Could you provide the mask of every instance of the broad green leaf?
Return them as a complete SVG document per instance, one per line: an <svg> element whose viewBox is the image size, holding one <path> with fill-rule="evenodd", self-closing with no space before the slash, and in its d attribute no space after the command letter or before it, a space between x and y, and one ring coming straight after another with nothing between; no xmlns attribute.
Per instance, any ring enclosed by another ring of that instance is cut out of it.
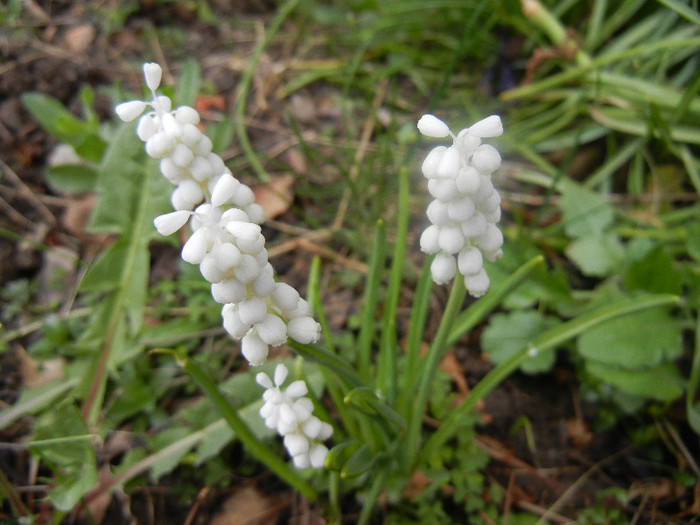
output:
<svg viewBox="0 0 700 525"><path fill-rule="evenodd" d="M101 292L110 291L119 291L121 297L121 303L115 306L122 308L131 321L131 330L133 334L140 328L146 301L150 257L144 239L134 238L121 238L110 246L89 269L80 285L80 290Z"/></svg>
<svg viewBox="0 0 700 525"><path fill-rule="evenodd" d="M155 482L159 480L161 476L170 472L180 463L180 461L194 445L194 442L189 446L171 447L171 453L160 455L158 461L153 462L150 468L151 479ZM181 443L185 438L189 437L192 433L189 429L182 427L174 427L162 431L147 439L149 446L152 450L159 451L167 448L176 443Z"/></svg>
<svg viewBox="0 0 700 525"><path fill-rule="evenodd" d="M509 359L538 336L547 330L558 324L558 320L554 318L545 316L536 311L518 311L507 314L497 314L492 317L488 326L483 332L481 341L483 349L494 363L500 363ZM530 357L520 364L520 369L527 373L538 373L548 371L554 363L555 357L555 352L540 352L535 349Z"/></svg>
<svg viewBox="0 0 700 525"><path fill-rule="evenodd" d="M659 246L647 253L645 257L638 261L632 262L624 274L624 282L626 287L630 290L642 290L654 293L668 293L679 294L681 291L681 277L674 269L672 259L664 249Z"/></svg>
<svg viewBox="0 0 700 525"><path fill-rule="evenodd" d="M614 208L597 194L573 184L562 185L562 196L558 203L562 215L565 231L569 237L576 238L598 234L610 226L614 218Z"/></svg>
<svg viewBox="0 0 700 525"><path fill-rule="evenodd" d="M34 438L30 446L30 451L41 458L51 469L55 477L48 492L50 500L57 509L66 512L74 508L83 496L95 485L97 478L96 461L91 437L79 412L72 399L68 398L58 404L53 410L47 411L37 424Z"/></svg>
<svg viewBox="0 0 700 525"><path fill-rule="evenodd" d="M659 366L634 369L620 367L597 361L587 361L585 366L587 372L605 382L613 385L623 391L632 394L661 401L671 401L676 399L683 393L684 382L674 365L670 363L663 363Z"/></svg>
<svg viewBox="0 0 700 525"><path fill-rule="evenodd" d="M4 428L20 417L37 413L47 407L57 399L62 396L78 383L78 378L74 377L67 380L56 381L37 387L23 389L19 399L14 405L0 412L0 429Z"/></svg>
<svg viewBox="0 0 700 525"><path fill-rule="evenodd" d="M571 243L565 250L566 254L579 268L585 276L605 277L621 271L625 255L624 247L615 233L611 232L602 233L598 232L580 238Z"/></svg>
<svg viewBox="0 0 700 525"><path fill-rule="evenodd" d="M175 95L175 106L187 106L194 107L200 89L201 81L201 72L198 61L194 59L189 59L185 61L180 72L179 79Z"/></svg>
<svg viewBox="0 0 700 525"><path fill-rule="evenodd" d="M125 124L118 129L111 141L97 172L97 189L99 197L91 219L90 230L97 233L115 233L135 238L140 242L159 237L151 221L157 216L172 211L169 200L173 188L158 172L157 163L145 156L143 144L136 135L133 124Z"/></svg>
<svg viewBox="0 0 700 525"><path fill-rule="evenodd" d="M61 192L72 194L89 192L94 189L96 182L96 173L94 169L88 166L76 165L61 165L48 168L45 175L52 188Z"/></svg>
<svg viewBox="0 0 700 525"><path fill-rule="evenodd" d="M75 148L80 147L88 136L99 131L87 123L79 119L74 115L56 98L40 93L24 93L21 98L23 105L31 114L46 130L49 134L61 141L69 144Z"/></svg>
<svg viewBox="0 0 700 525"><path fill-rule="evenodd" d="M578 339L577 347L580 354L586 359L623 368L636 369L655 366L664 361L676 358L682 351L681 331L678 323L665 308L656 308L637 313L633 316L626 316L611 320L585 331Z"/></svg>

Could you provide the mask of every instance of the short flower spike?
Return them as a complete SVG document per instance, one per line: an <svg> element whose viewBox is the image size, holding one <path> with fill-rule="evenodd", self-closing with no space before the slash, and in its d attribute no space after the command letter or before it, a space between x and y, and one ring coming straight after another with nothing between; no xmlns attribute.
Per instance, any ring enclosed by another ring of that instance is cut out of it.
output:
<svg viewBox="0 0 700 525"><path fill-rule="evenodd" d="M453 279L457 271L464 277L465 286L472 296L479 297L488 291L489 280L483 266L483 257L491 262L502 255L503 236L496 225L501 215L500 205L501 199L491 180L491 174L500 166L501 156L493 146L481 143L482 138L496 137L504 133L499 115L492 115L461 131L455 136L443 121L430 114L422 116L416 125L424 136L440 138L450 136L454 139L451 146L437 146L430 151L422 165L422 173L428 180L428 189L434 200L428 205L427 216L431 223L423 233L420 239L421 250L429 254L437 254L431 266L432 279L438 284L444 284Z"/></svg>

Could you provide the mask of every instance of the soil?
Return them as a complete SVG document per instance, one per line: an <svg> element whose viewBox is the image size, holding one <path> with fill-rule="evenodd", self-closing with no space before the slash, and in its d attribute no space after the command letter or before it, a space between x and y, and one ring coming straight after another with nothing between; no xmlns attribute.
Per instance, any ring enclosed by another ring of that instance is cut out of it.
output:
<svg viewBox="0 0 700 525"><path fill-rule="evenodd" d="M52 95L80 115L79 87L90 84L97 92L95 111L105 120L112 118L112 104L104 88L118 83L136 92L141 81L136 65L150 53L166 65L166 74L175 76L185 57L195 57L226 112L233 107L235 88L247 56L258 36L255 29L273 17L273 1L210 2L215 15L222 20L235 16L248 24L205 23L195 14L190 3L142 1L116 30L99 17L109 10L116 11L115 2L29 2L18 20L0 29L0 290L24 278L36 284L32 298L41 297L42 276L51 263L47 248L61 248L78 260L98 252L104 240L86 234L83 230L91 199L59 194L48 186L43 175L47 158L55 144L23 107L19 96L31 90ZM620 508L639 523L689 523L700 511L700 491L678 486L663 465L683 465L683 457L661 447L652 451L658 463L648 461L650 451L629 444L624 420L607 431L597 430L595 410L582 401L571 364L561 361L552 375L532 377L516 375L487 397L480 411L484 420L477 443L493 457L487 472L488 482L501 486L505 496L503 511L543 514L556 503L548 519L559 524L598 501L599 490L617 486L631 497L626 506L609 498L604 504ZM117 491L108 505L103 524L138 523L142 524L179 523L244 523L219 518L235 505L258 517L256 523L324 523L316 508L286 491L264 474L217 493L204 489L194 501L180 501L175 488L177 479L165 476L160 485L139 487L129 498ZM276 52L282 56L290 51L281 46L262 60L260 76L254 90L249 111L251 120L265 118L269 128L284 126L278 116L286 109L297 113L301 122L313 123L317 117L333 124L337 107L312 105L303 95L285 101L274 98ZM18 338L0 358L0 401L5 407L14 403L25 380L18 357L27 341ZM490 369L470 341L463 341L455 351L458 372L471 386ZM14 479L25 479L30 469L27 456L3 445L0 449L0 469ZM257 151L274 152L292 132L288 129L270 134L258 127L250 134ZM179 49L161 48L149 28L169 25L184 30ZM279 264L288 282L303 284L309 261L282 257ZM347 294L335 296L333 323L342 325L356 306L357 298ZM173 253L162 246L154 251L154 270L165 276L174 274ZM29 421L23 420L0 432L0 440L9 445L22 442L29 429ZM277 159L291 172L303 169L303 163L292 153ZM5 320L5 330L22 328L27 318L20 312ZM317 100L326 100L329 86L312 86ZM256 508L242 507L241 494L249 494L246 503ZM229 159L241 154L234 148L228 153ZM236 42L236 55L230 53L231 41ZM692 436L680 436L687 442L697 443ZM26 500L37 502L31 491Z"/></svg>

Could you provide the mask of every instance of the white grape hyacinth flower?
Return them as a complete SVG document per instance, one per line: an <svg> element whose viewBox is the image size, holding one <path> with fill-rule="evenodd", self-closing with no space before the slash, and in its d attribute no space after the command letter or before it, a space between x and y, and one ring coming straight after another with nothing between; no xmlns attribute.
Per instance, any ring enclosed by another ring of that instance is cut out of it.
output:
<svg viewBox="0 0 700 525"><path fill-rule="evenodd" d="M262 372L256 375L256 382L261 386L266 389L263 395L264 404L260 410L260 414L263 418L267 427L276 430L283 438L283 442L297 468L322 468L329 449L322 442L331 437L333 430L331 425L322 421L313 415L313 403L306 395L308 391L306 383L300 380L292 382L283 391L281 387L288 375L288 369L281 363L276 366L273 378Z"/></svg>
<svg viewBox="0 0 700 525"><path fill-rule="evenodd" d="M482 139L500 136L504 132L499 115L492 115L454 134L445 123L433 115L425 114L417 123L418 130L427 137L440 138L452 137L451 146L437 146L429 152L422 165L422 173L428 180L428 190L434 199L427 208L427 216L431 223L424 231L420 239L421 250L428 254L436 254L431 266L432 279L439 285L452 281L458 271L464 278L465 287L472 296L479 297L486 293L490 282L483 265L483 259L494 261L502 255L503 236L497 225L501 216L501 197L492 184L491 175L500 166L501 156L492 145L482 143Z"/></svg>
<svg viewBox="0 0 700 525"><path fill-rule="evenodd" d="M241 352L252 366L261 365L266 361L270 346L282 345L289 338L304 344L316 342L320 335L320 326L311 316L311 308L291 286L275 281L273 269L269 262L260 224L264 221L264 210L256 203L253 191L234 177L221 158L213 152L211 140L198 129L200 117L195 109L184 105L173 110L170 98L155 93L162 79L162 69L158 64L147 63L143 65L144 78L153 98L149 101L133 100L116 105L115 112L124 122L139 119L136 132L144 142L147 155L160 160L159 167L163 176L176 186L170 199L175 211L157 217L153 223L161 235L171 235L188 223L193 233L183 246L181 255L186 262L198 265L204 278L210 282L213 298L221 304L224 329L234 338L241 340Z"/></svg>

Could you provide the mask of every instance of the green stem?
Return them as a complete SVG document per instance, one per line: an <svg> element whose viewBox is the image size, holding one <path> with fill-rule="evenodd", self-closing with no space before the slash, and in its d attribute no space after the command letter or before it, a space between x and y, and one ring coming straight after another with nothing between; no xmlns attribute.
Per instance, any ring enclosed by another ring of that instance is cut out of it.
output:
<svg viewBox="0 0 700 525"><path fill-rule="evenodd" d="M369 270L366 280L361 326L358 337L357 364L359 374L365 380L369 382L371 362L371 345L375 329L375 319L377 308L377 300L380 282L383 272L385 263L386 229L384 221L378 220L376 226L375 234L369 264Z"/></svg>
<svg viewBox="0 0 700 525"><path fill-rule="evenodd" d="M382 334L377 369L377 388L385 393L385 398L390 405L394 402L396 393L397 357L396 330L396 315L401 286L407 246L408 224L410 212L409 205L409 187L408 172L407 168L401 168L399 174L399 186L397 224L397 232L385 306L382 327Z"/></svg>
<svg viewBox="0 0 700 525"><path fill-rule="evenodd" d="M424 333L427 315L429 308L433 283L430 268L434 256L426 258L416 289L409 324L406 347L406 356L402 372L402 377L400 383L402 389L400 393L396 407L400 409L405 417L410 414L412 403L409 398L413 393L420 370L418 366L420 351Z"/></svg>
<svg viewBox="0 0 700 525"><path fill-rule="evenodd" d="M385 485L385 481L388 473L388 469L380 469L378 475L375 477L373 482L363 504L361 513L357 523L360 525L365 525L368 523L377 501L378 497Z"/></svg>
<svg viewBox="0 0 700 525"><path fill-rule="evenodd" d="M300 355L331 369L335 373L352 388L367 386L347 361L323 348L299 343L293 340L289 339L286 344Z"/></svg>
<svg viewBox="0 0 700 525"><path fill-rule="evenodd" d="M256 437L224 396L220 392L212 379L191 359L185 359L179 363L183 368L213 402L235 434L236 438L241 441L248 452L291 486L313 501L317 499L317 492L273 452Z"/></svg>
<svg viewBox="0 0 700 525"><path fill-rule="evenodd" d="M448 347L449 335L451 333L454 322L461 308L466 292L463 276L458 273L453 282L451 292L436 335L423 361L420 365L421 371L414 404L410 415L406 437L406 445L405 449L409 457L408 466L414 466L418 456L420 441L420 432L423 421L423 417L427 407L428 396L435 372Z"/></svg>
<svg viewBox="0 0 700 525"><path fill-rule="evenodd" d="M246 130L245 121L245 116L248 94L256 68L264 51L284 21L298 4L299 0L289 0L281 6L262 39L256 45L243 72L239 86L234 111L234 126L242 150L255 171L263 182L269 182L270 178L255 152L252 146Z"/></svg>

